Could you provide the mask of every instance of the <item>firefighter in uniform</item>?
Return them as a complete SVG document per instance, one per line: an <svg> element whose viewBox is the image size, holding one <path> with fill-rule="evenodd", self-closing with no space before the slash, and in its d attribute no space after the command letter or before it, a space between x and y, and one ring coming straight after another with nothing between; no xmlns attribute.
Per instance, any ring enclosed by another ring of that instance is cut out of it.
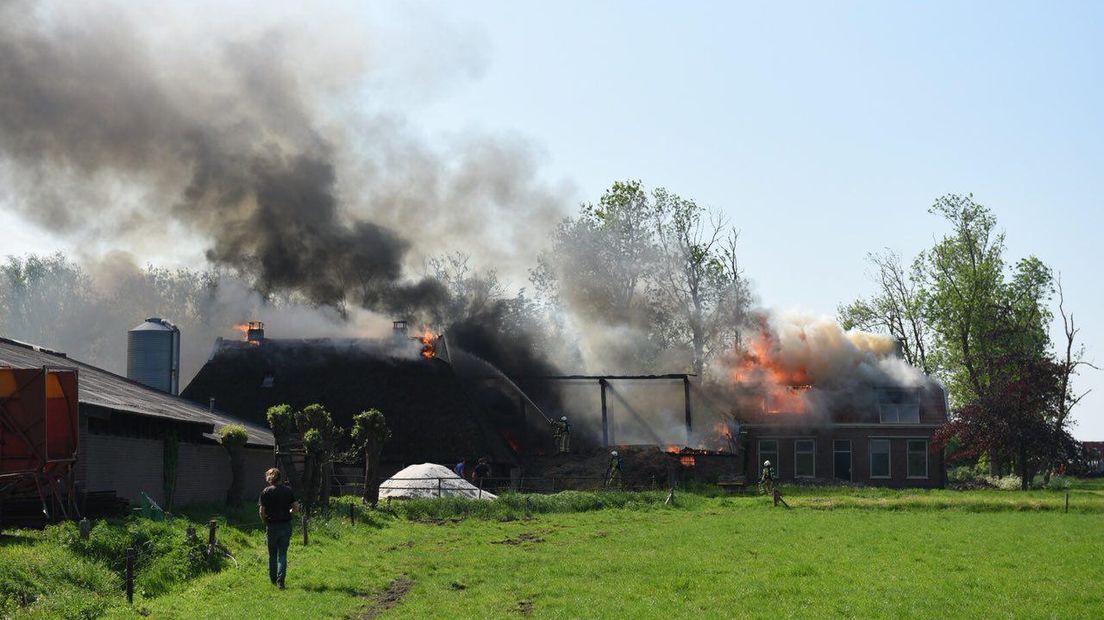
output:
<svg viewBox="0 0 1104 620"><path fill-rule="evenodd" d="M760 491L764 493L773 493L775 487L776 471L768 459L763 464L761 477L759 483Z"/></svg>
<svg viewBox="0 0 1104 620"><path fill-rule="evenodd" d="M622 458L615 449L610 454L610 459L606 483L606 487L616 486L620 487L622 483L623 465Z"/></svg>
<svg viewBox="0 0 1104 620"><path fill-rule="evenodd" d="M570 438L571 428L567 416L562 416L558 422L552 422L553 430L553 434L556 444L558 452L562 454L568 453L570 449Z"/></svg>

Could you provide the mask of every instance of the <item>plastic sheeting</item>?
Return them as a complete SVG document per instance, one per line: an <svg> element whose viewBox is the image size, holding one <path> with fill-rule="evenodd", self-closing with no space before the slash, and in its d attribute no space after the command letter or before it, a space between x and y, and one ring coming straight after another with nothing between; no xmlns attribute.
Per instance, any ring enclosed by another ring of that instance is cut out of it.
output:
<svg viewBox="0 0 1104 620"><path fill-rule="evenodd" d="M483 491L460 477L448 467L430 463L424 463L406 467L380 485L380 497L397 499L410 498L459 497L490 500L496 499L496 495Z"/></svg>

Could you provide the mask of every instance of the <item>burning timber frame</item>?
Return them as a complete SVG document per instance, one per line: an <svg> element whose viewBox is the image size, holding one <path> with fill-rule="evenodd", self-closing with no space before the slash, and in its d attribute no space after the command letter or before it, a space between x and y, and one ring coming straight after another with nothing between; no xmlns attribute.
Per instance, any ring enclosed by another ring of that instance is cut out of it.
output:
<svg viewBox="0 0 1104 620"><path fill-rule="evenodd" d="M607 392L610 388L609 381L640 381L679 380L683 382L684 394L684 416L687 444L691 442L693 427L693 413L690 395L690 378L698 375L686 373L671 373L659 375L557 375L533 377L535 379L553 381L582 381L586 382L597 381L601 394L601 415L603 438L603 448L613 445L615 439L611 437L607 402Z"/></svg>

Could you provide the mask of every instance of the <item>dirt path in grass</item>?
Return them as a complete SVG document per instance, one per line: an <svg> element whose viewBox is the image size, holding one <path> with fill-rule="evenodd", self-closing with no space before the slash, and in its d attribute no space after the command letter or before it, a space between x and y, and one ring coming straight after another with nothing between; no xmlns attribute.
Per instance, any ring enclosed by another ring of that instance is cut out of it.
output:
<svg viewBox="0 0 1104 620"><path fill-rule="evenodd" d="M414 581L405 577L401 577L392 581L386 590L379 595L369 608L356 617L360 620L367 620L376 618L385 612L401 603L404 598L414 586Z"/></svg>

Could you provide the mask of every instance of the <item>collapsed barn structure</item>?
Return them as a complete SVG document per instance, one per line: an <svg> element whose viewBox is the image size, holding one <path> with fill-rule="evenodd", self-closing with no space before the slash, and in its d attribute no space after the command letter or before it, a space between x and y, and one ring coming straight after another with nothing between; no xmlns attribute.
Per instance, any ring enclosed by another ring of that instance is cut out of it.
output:
<svg viewBox="0 0 1104 620"><path fill-rule="evenodd" d="M64 353L0 337L0 512L32 500L49 519L67 517L83 513L89 502L111 497L139 503L144 495L164 506L225 501L232 475L229 456L217 439L217 431L226 424L239 423L246 427L249 441L242 452L245 494L256 494L263 485L263 470L272 465L272 435L265 426L242 420L68 357Z"/></svg>

